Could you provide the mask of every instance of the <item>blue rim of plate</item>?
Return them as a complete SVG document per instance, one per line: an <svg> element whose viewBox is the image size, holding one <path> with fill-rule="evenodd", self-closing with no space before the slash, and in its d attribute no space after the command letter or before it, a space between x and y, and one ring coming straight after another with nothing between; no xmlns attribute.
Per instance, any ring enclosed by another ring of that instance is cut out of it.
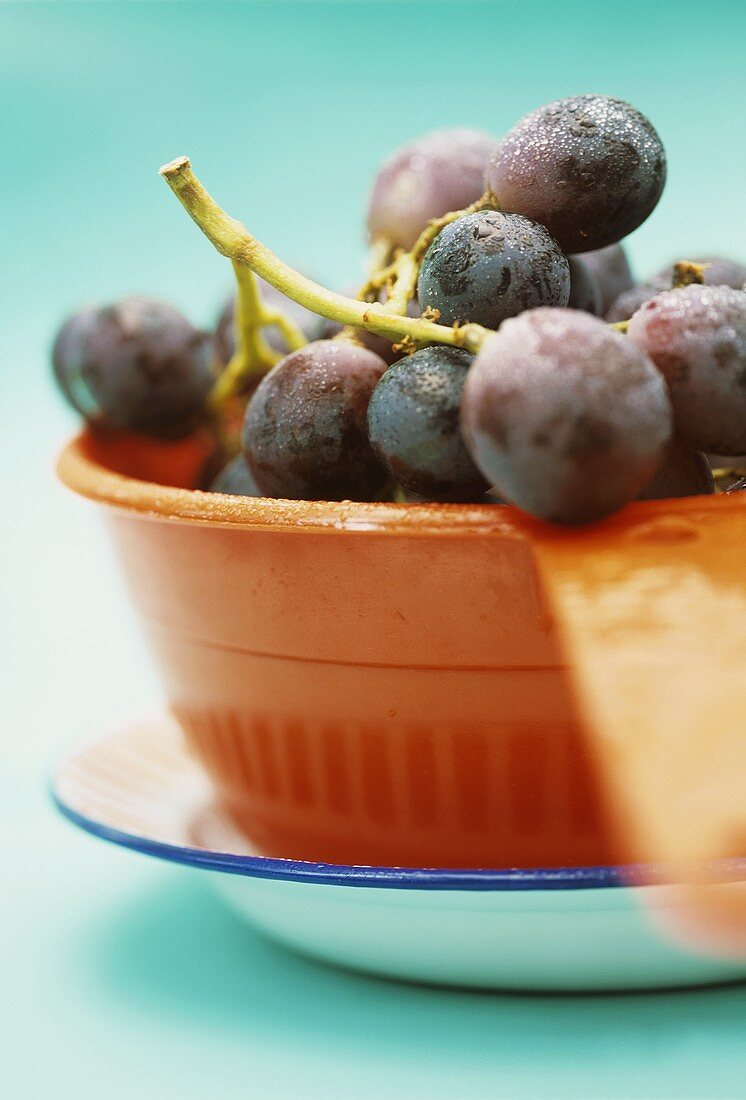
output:
<svg viewBox="0 0 746 1100"><path fill-rule="evenodd" d="M328 885L420 890L521 891L594 889L673 884L677 881L659 865L639 864L612 866L544 868L466 869L412 868L332 864L259 856L234 854L174 844L123 831L80 813L64 802L52 785L50 793L52 800L59 811L68 821L92 835L122 847L177 864L240 876ZM746 881L746 858L734 858L713 864L711 881L721 883Z"/></svg>

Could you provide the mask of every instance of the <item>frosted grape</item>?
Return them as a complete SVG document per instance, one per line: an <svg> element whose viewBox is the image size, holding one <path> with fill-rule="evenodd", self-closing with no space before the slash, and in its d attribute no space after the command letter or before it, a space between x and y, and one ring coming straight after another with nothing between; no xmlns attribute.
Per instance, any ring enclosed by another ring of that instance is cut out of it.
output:
<svg viewBox="0 0 746 1100"><path fill-rule="evenodd" d="M367 226L371 239L386 239L393 247L411 248L429 220L466 207L477 200L484 191L484 173L490 158L497 147L497 140L482 132L468 129L438 130L424 136L396 151L382 166L376 177L368 209Z"/></svg>
<svg viewBox="0 0 746 1100"><path fill-rule="evenodd" d="M580 95L550 103L528 114L510 130L492 159L485 178L503 210L519 213L544 225L565 251L573 253L599 249L620 240L647 219L659 200L666 179L666 159L659 136L648 119L625 101L601 95Z"/></svg>
<svg viewBox="0 0 746 1100"><path fill-rule="evenodd" d="M666 378L673 406L677 435L694 448L706 452L737 455L746 452L746 292L723 286L690 285L684 288L662 292L636 313L629 322L628 339L647 354Z"/></svg>
<svg viewBox="0 0 746 1100"><path fill-rule="evenodd" d="M388 480L369 443L367 428L367 409L373 389L386 368L385 362L372 352L348 341L316 341L284 358L262 380L248 404L242 435L244 452L257 487L267 496L314 500L373 499Z"/></svg>
<svg viewBox="0 0 746 1100"><path fill-rule="evenodd" d="M486 339L467 377L460 419L468 447L478 467L500 496L535 516L564 523L581 523L601 518L631 500L648 483L663 460L672 430L672 417L664 380L649 359L632 342L610 330L602 321L576 310L537 309L505 322L499 332Z"/></svg>

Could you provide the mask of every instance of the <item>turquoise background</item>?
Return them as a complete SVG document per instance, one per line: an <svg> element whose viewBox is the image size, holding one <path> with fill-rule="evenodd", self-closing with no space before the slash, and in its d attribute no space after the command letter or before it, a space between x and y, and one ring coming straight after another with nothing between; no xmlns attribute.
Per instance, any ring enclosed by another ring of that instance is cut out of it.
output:
<svg viewBox="0 0 746 1100"><path fill-rule="evenodd" d="M323 970L265 944L214 901L197 874L168 868L89 840L54 818L42 786L49 761L68 746L159 702L159 694L95 514L54 486L52 455L74 423L48 383L47 348L64 312L83 302L140 290L170 298L200 323L209 323L231 283L226 265L200 237L156 174L160 163L187 152L214 195L286 258L336 286L354 281L365 259L361 222L374 166L395 144L436 126L475 125L499 133L530 108L560 95L595 90L625 97L651 116L669 150L670 178L661 206L630 242L641 274L685 253L723 252L746 258L743 188L746 6L742 1L407 3L10 4L0 7L0 377L2 484L3 747L0 756L3 894L0 909L0 1077L10 1098L241 1097L736 1097L744 1094L744 990L740 988L648 996L572 998L486 996L398 987Z"/></svg>

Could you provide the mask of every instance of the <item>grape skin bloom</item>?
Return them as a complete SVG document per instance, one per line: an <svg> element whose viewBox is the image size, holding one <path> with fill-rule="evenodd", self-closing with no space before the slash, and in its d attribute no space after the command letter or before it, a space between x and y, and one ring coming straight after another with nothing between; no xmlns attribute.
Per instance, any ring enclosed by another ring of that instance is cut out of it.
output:
<svg viewBox="0 0 746 1100"><path fill-rule="evenodd" d="M664 380L648 358L624 337L612 332L602 321L579 311L542 308L505 322L498 333L487 338L467 377L461 411L462 430L473 459L500 496L537 517L574 525L595 520L616 511L645 487L662 462L672 433L671 411Z"/></svg>
<svg viewBox="0 0 746 1100"><path fill-rule="evenodd" d="M635 284L628 258L623 246L617 243L600 249L569 257L571 261L581 263L596 279L601 295L600 315L604 316L618 296Z"/></svg>
<svg viewBox="0 0 746 1100"><path fill-rule="evenodd" d="M691 285L684 288L662 292L634 314L629 323L627 338L648 355L665 377L673 405L677 434L693 448L710 453L739 455L746 452L746 293L729 287Z"/></svg>
<svg viewBox="0 0 746 1100"><path fill-rule="evenodd" d="M466 450L459 425L459 410L464 383L473 357L462 349L433 345L401 360L387 370L376 386L368 410L369 434L374 450L395 481L408 490L428 500L472 500L481 498L489 487Z"/></svg>
<svg viewBox="0 0 746 1100"><path fill-rule="evenodd" d="M437 309L441 325L474 322L496 329L504 319L538 306L566 306L570 295L570 274L568 261L544 227L516 214L487 211L463 216L444 227L431 245L422 262L418 284L418 298L421 308Z"/></svg>
<svg viewBox="0 0 746 1100"><path fill-rule="evenodd" d="M666 158L660 138L647 118L623 100L599 95L581 95L549 103L528 114L509 131L490 163L485 179L503 210L514 211L544 225L567 253L581 253L614 244L640 225L654 209L662 193L666 176Z"/></svg>
<svg viewBox="0 0 746 1100"><path fill-rule="evenodd" d="M573 257L568 257L571 285L568 308L577 309L599 317L602 311L602 297L600 287L597 279L590 268L583 263L582 257Z"/></svg>
<svg viewBox="0 0 746 1100"><path fill-rule="evenodd" d="M186 436L207 419L206 400L215 378L210 336L195 329L181 313L166 303L137 294L110 305L84 311L67 321L58 335L52 354L54 370L64 392L75 408L95 422L164 439L176 439Z"/></svg>
<svg viewBox="0 0 746 1100"><path fill-rule="evenodd" d="M644 305L658 295L662 288L645 283L633 286L622 292L614 301L605 314L605 320L610 323L616 323L627 321Z"/></svg>
<svg viewBox="0 0 746 1100"><path fill-rule="evenodd" d="M262 379L247 407L242 436L243 447L254 479L263 495L292 499L323 500L370 500L378 495L388 479L367 438L367 409L374 388L387 364L372 352L348 341L316 341L284 358Z"/></svg>
<svg viewBox="0 0 746 1100"><path fill-rule="evenodd" d="M240 453L229 461L213 480L209 487L209 492L241 496L260 497L262 494L252 476L244 455Z"/></svg>
<svg viewBox="0 0 746 1100"><path fill-rule="evenodd" d="M393 247L411 248L429 220L469 206L482 195L485 169L498 144L496 139L479 131L467 129L438 130L420 138L394 152L381 168L376 177L368 209L367 226L371 240L383 239Z"/></svg>

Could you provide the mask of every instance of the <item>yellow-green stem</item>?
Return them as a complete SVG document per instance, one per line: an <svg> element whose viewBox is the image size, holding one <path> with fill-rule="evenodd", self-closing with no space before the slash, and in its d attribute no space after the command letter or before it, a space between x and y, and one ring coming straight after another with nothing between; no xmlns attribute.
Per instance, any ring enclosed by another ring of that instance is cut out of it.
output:
<svg viewBox="0 0 746 1100"><path fill-rule="evenodd" d="M349 298L331 291L305 277L287 265L251 234L242 224L222 210L193 173L188 158L183 157L166 164L160 171L176 196L201 230L219 252L239 265L244 265L289 297L313 312L342 324L364 328L396 342L408 337L417 344L441 343L477 351L491 330L475 324L449 327L424 320L391 314L379 303L369 303Z"/></svg>
<svg viewBox="0 0 746 1100"><path fill-rule="evenodd" d="M227 400L239 392L252 375L262 375L278 362L282 354L271 347L265 337L263 330L270 324L278 327L290 351L295 350L307 342L302 333L280 310L268 308L263 300L255 273L245 265L232 262L237 284L234 325L235 329L235 351L216 381L208 398L208 403L214 412L219 412Z"/></svg>

